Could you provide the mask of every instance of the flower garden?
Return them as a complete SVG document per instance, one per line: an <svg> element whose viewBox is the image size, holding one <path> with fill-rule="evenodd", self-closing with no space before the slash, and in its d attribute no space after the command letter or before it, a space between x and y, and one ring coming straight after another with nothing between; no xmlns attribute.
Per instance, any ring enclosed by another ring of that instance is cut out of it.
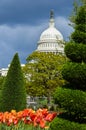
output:
<svg viewBox="0 0 86 130"><path fill-rule="evenodd" d="M74 27L75 31L71 34L71 38L69 42L66 45L64 50L67 57L67 61L66 62L62 67L61 74L62 74L62 78L66 81L63 85L59 85L57 84L58 80L57 78L55 84L52 79L51 77L47 78L46 73L48 73L48 70L43 76L43 74L47 68L47 67L41 66L40 70L37 63L36 66L36 71L37 75L34 76L37 82L31 82L34 84L29 84L28 88L32 91L31 95L33 96L37 96L41 94L38 90L39 87L41 91L42 96L47 95L47 106L49 107L49 98L48 96L53 96L54 104L54 106L59 107L51 111L50 111L43 106L41 110L41 107L40 109L38 103L37 106L38 109L36 111L30 108L27 108L26 99L28 92L26 93L26 86L25 81L21 67L18 55L18 53L15 54L11 63L6 77L2 86L2 89L0 93L0 130L86 130L86 37L85 32L86 32L85 28L86 22L85 16L86 18L86 3L84 6L84 0L83 0L82 4L79 8L75 14L77 14L74 21L75 25ZM47 88L47 92L45 88L45 95L43 92L41 88L43 87ZM55 91L54 90L51 94L52 88L56 83ZM46 83L46 80L44 80L41 83L42 79L48 79L47 81L51 81ZM40 94L36 95L35 95L36 91ZM41 64L44 65L44 59ZM40 61L37 57L37 62L39 61L40 64ZM33 85L34 89L30 89ZM51 72L51 70L49 66L48 68ZM56 77L59 77L58 76L56 73ZM32 69L34 71L33 67L32 65ZM31 69L31 67L26 67L29 68ZM33 72L32 70L32 74L33 76ZM31 60L30 56L29 59ZM43 72L43 68L44 67L44 70ZM52 59L51 56L50 59ZM52 63L51 66L53 66ZM51 73L48 74L51 75ZM31 62L26 62L29 63ZM43 78L40 77L42 76ZM58 111L56 112L53 111Z"/></svg>
<svg viewBox="0 0 86 130"><path fill-rule="evenodd" d="M28 108L21 111L17 112L15 111L17 110L11 110L11 112L0 112L0 130L49 130L49 126L51 122L57 115L57 113L55 112L50 112L46 109L39 109L36 111L32 110L34 109L28 109Z"/></svg>

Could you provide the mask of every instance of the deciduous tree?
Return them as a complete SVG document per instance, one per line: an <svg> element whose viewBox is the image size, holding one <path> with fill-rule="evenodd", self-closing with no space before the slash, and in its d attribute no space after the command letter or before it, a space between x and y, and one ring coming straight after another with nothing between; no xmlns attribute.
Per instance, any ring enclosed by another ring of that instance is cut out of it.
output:
<svg viewBox="0 0 86 130"><path fill-rule="evenodd" d="M52 93L56 87L63 84L64 82L63 78L62 80L61 71L62 65L63 65L66 59L65 60L65 56L61 55L56 55L51 53L47 53L47 54L43 52L39 53L41 52L33 52L32 54L28 56L26 65L24 69L24 72L26 76L28 79L27 90L28 88L28 94L32 96L41 96L45 95L45 96L49 97L53 94Z"/></svg>

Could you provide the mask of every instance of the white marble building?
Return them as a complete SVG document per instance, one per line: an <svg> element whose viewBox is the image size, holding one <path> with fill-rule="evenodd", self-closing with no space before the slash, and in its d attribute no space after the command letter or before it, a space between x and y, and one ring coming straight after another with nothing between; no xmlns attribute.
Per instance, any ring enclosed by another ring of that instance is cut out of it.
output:
<svg viewBox="0 0 86 130"><path fill-rule="evenodd" d="M6 76L8 71L8 68L1 68L0 71L0 76Z"/></svg>
<svg viewBox="0 0 86 130"><path fill-rule="evenodd" d="M6 76L10 65L9 64L7 68L1 68L0 71L0 76ZM25 65L26 64L21 64L21 67L24 67Z"/></svg>

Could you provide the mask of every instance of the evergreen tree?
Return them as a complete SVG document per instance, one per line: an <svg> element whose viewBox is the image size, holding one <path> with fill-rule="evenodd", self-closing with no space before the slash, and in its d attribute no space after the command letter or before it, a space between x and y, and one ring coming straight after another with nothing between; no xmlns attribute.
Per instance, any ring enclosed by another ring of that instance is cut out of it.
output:
<svg viewBox="0 0 86 130"><path fill-rule="evenodd" d="M17 110L18 111L24 109L26 106L26 92L24 84L24 80L23 75L21 68L20 62L19 59L18 54L17 52L14 56L9 68L6 78L3 85L2 94L1 109L3 111L9 111L13 109Z"/></svg>
<svg viewBox="0 0 86 130"><path fill-rule="evenodd" d="M75 23L74 28L75 29L71 36L71 40L67 45L66 43L65 49L65 53L69 60L64 66L62 72L63 77L67 82L67 84L61 88L58 88L56 91L54 96L55 98L56 104L57 102L59 106L64 109L64 111L62 115L60 117L67 119L74 122L74 121L79 123L85 123L86 121L86 6L83 1L82 6L78 7L77 14L75 19ZM69 129L73 128L71 127L72 123L71 123L66 126L65 127L65 122L64 120L58 123L61 125L63 125L63 127L62 128L66 130L70 127ZM73 129L80 130L84 130L86 129L86 125L85 128L78 128L75 123ZM57 122L57 129L60 128ZM82 124L78 125L80 126Z"/></svg>

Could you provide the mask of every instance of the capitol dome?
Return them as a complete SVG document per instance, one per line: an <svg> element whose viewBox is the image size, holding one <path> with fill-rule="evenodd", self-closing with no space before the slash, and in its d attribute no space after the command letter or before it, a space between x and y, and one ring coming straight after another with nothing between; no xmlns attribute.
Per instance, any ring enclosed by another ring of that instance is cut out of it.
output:
<svg viewBox="0 0 86 130"><path fill-rule="evenodd" d="M38 44L37 51L44 52L52 52L56 53L59 52L63 53L64 49L63 41L63 37L61 33L55 28L54 16L52 15L54 15L52 10L50 13L50 16L49 27L41 33L40 40L39 38Z"/></svg>
<svg viewBox="0 0 86 130"><path fill-rule="evenodd" d="M44 31L41 35L40 37L39 44L41 42L45 42L46 40L46 42L50 41L54 41L52 40L57 41L63 41L63 37L59 31L54 27L50 27Z"/></svg>

